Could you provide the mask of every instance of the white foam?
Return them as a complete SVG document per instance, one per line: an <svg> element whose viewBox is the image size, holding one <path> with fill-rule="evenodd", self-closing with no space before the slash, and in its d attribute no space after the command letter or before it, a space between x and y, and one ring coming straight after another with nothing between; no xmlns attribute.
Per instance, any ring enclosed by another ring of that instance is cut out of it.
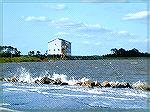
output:
<svg viewBox="0 0 150 112"><path fill-rule="evenodd" d="M13 86L15 84L11 83L8 83L8 82L1 85L6 86Z"/></svg>
<svg viewBox="0 0 150 112"><path fill-rule="evenodd" d="M54 71L52 78L53 80L57 80L58 79L62 81L63 82L67 82L68 80L67 81L67 76L63 74L56 74Z"/></svg>
<svg viewBox="0 0 150 112"><path fill-rule="evenodd" d="M42 94L46 95L50 94L47 92L41 92Z"/></svg>
<svg viewBox="0 0 150 112"><path fill-rule="evenodd" d="M6 108L0 107L0 111L3 112L8 112L6 111L11 112L20 112L22 111L18 111Z"/></svg>
<svg viewBox="0 0 150 112"><path fill-rule="evenodd" d="M147 98L149 96L145 93L135 93L131 92L127 92L125 93L124 94L124 95L129 96L134 96L143 97ZM142 92L142 91L141 90L141 92Z"/></svg>
<svg viewBox="0 0 150 112"><path fill-rule="evenodd" d="M108 99L121 100L136 100L134 99L121 98L117 97L119 98L113 97L104 97Z"/></svg>
<svg viewBox="0 0 150 112"><path fill-rule="evenodd" d="M11 104L5 103L0 103L0 106L7 106Z"/></svg>
<svg viewBox="0 0 150 112"><path fill-rule="evenodd" d="M21 91L26 92L26 90L25 89L13 88L8 88L5 90L14 91Z"/></svg>
<svg viewBox="0 0 150 112"><path fill-rule="evenodd" d="M85 95L79 94L81 95L77 94L61 94L53 93L54 96L59 96L72 97L93 97L93 95Z"/></svg>

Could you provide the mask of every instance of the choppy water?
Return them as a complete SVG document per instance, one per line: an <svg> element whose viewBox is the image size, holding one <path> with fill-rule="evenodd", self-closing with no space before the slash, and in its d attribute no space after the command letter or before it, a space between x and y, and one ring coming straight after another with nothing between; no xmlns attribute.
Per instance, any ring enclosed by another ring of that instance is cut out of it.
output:
<svg viewBox="0 0 150 112"><path fill-rule="evenodd" d="M148 68L147 64L148 64L147 60L141 59L135 60L90 60L82 61L84 60L76 61L77 60L71 61L65 61L47 62L41 63L43 62L28 63L30 62L22 63L9 63L1 64L1 69L0 73L7 77L15 75L19 78L20 82L22 81L28 83L14 83L2 82L3 92L1 106L1 110L6 111L18 110L19 111L47 111L51 112L56 111L87 111L91 112L102 111L115 111L113 112L120 111L133 111L138 112L143 111L147 112L149 108L150 103L149 98L150 100L150 93L147 91L125 88L90 88L78 86L74 86L73 83L77 81L89 79L95 81L103 82L103 81L107 80L115 82L115 81L124 82L129 82L132 84L136 83L137 81L146 82L148 83ZM70 85L65 86L53 85L38 85L32 83L35 79L43 76L47 76L53 78L57 77L61 77L64 81L69 83Z"/></svg>

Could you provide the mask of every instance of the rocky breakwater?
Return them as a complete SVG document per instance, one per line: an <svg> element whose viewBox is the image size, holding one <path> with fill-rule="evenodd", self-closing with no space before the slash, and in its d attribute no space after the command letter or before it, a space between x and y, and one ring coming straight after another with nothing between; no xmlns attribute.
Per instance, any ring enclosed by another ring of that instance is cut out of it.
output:
<svg viewBox="0 0 150 112"><path fill-rule="evenodd" d="M38 79L34 81L34 83L39 84L44 84L57 85L68 85L68 83L67 82L63 82L61 79L61 78L56 79L54 80L47 77L44 77L39 80L40 79Z"/></svg>
<svg viewBox="0 0 150 112"><path fill-rule="evenodd" d="M132 88L132 87L129 83L123 82L119 83L118 81L117 83L113 82L105 81L101 83L96 81L96 82L89 80L88 81L78 82L77 81L76 85L88 87L92 88L93 87L106 87L119 88Z"/></svg>
<svg viewBox="0 0 150 112"><path fill-rule="evenodd" d="M77 82L73 84L73 85L86 87L93 88L97 87L98 88L106 87L117 88L123 88L138 89L150 91L150 84L144 83L139 81L135 83L131 84L130 84L127 82L113 82L105 81L101 82L89 80L84 80L82 81L75 81ZM66 80L66 82L61 79L60 77L58 78L52 79L54 78L45 77L41 77L43 78L37 78L36 80L32 80L32 82L30 83L41 84L57 85L70 85L72 84L69 84ZM0 81L12 82L12 83L16 82L27 83L29 82L23 82L19 80L16 76L11 76L13 77L5 78L0 78Z"/></svg>

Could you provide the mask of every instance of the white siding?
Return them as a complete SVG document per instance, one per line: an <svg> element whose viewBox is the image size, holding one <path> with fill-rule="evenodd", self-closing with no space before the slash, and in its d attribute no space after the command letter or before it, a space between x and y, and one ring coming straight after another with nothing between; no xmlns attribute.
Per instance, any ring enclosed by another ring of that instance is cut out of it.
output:
<svg viewBox="0 0 150 112"><path fill-rule="evenodd" d="M48 43L48 55L62 55L64 53L69 56L70 54L71 56L71 43L65 40L57 38L58 39L53 40ZM65 48L64 52L63 49L63 48Z"/></svg>
<svg viewBox="0 0 150 112"><path fill-rule="evenodd" d="M51 55L55 55L53 54L57 55L61 55L61 40L57 39L55 39L55 40L48 43L48 54Z"/></svg>

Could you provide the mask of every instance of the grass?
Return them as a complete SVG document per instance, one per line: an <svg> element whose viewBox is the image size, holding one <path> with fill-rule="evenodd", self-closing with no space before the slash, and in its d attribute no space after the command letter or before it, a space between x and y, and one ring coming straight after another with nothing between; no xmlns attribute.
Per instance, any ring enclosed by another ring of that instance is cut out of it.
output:
<svg viewBox="0 0 150 112"><path fill-rule="evenodd" d="M0 63L4 63L13 62L39 62L48 61L48 59L46 58L42 59L37 57L23 56L19 57L11 57L13 58L7 57L1 57L0 59Z"/></svg>
<svg viewBox="0 0 150 112"><path fill-rule="evenodd" d="M49 60L61 60L63 59L59 59L55 58L56 59L52 58L47 59L49 58L43 58L28 56L22 56L20 57L11 57L13 58L9 57L0 57L0 63L4 63L15 62L47 62ZM89 58L85 57L81 59L80 58L72 59L70 60L122 60L127 59L129 60L132 59L130 60L135 59L150 59L147 57L99 57L91 58L92 56Z"/></svg>

